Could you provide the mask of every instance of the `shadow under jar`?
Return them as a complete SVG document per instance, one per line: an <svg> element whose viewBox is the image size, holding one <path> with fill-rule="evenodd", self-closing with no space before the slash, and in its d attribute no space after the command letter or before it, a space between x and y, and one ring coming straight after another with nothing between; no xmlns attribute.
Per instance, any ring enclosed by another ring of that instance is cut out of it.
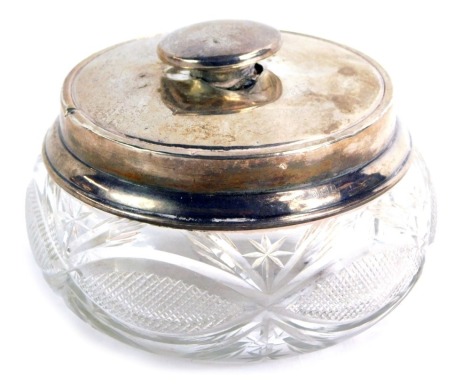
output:
<svg viewBox="0 0 470 392"><path fill-rule="evenodd" d="M196 24L165 35L123 43L91 56L73 69L63 85L61 115L46 135L43 151L27 194L27 222L32 249L48 283L63 297L74 312L105 333L147 350L203 359L245 360L279 357L324 348L369 327L397 305L418 279L435 227L435 202L426 166L393 112L391 82L383 69L371 59L351 49L326 40L277 30L255 22L226 20Z"/></svg>

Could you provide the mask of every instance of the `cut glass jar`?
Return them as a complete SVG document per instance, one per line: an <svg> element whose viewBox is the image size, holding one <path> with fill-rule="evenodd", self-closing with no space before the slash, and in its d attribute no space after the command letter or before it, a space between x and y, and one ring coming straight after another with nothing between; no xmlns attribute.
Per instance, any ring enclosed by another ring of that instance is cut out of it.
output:
<svg viewBox="0 0 470 392"><path fill-rule="evenodd" d="M426 166L393 112L391 82L382 68L372 60L351 49L317 38L278 31L258 23L243 21L217 21L194 25L167 35L127 42L103 51L82 62L67 76L62 93L62 113L45 138L44 148L27 195L27 225L34 254L49 284L63 296L70 308L95 327L126 342L153 351L206 359L253 359L277 357L326 347L365 329L391 310L408 292L419 275L435 228L435 204Z"/></svg>

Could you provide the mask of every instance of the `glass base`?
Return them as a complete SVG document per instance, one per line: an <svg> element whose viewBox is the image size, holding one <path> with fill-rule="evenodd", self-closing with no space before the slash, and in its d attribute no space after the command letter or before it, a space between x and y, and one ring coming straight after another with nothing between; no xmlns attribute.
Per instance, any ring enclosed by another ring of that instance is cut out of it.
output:
<svg viewBox="0 0 470 392"><path fill-rule="evenodd" d="M403 179L391 190L365 205L334 217L302 225L265 230L222 232L181 230L155 226L118 217L96 209L74 198L55 184L40 160L27 194L27 226L34 255L50 286L63 296L74 312L100 330L123 341L150 351L174 354L186 357L217 360L274 358L324 348L369 327L399 303L416 281L423 266L426 246L432 241L435 224L435 206L432 189L424 162L416 153L411 167Z"/></svg>

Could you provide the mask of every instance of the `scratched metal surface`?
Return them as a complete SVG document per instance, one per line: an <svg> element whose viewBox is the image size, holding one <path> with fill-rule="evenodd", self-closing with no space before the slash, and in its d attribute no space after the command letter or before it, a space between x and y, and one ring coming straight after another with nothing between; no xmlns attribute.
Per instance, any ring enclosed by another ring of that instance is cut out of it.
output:
<svg viewBox="0 0 470 392"><path fill-rule="evenodd" d="M174 115L160 98L160 78L165 67L157 57L156 49L160 36L125 43L102 53L80 69L71 85L73 106L84 113L92 123L104 129L117 139L132 140L132 144L149 147L144 141L151 143L194 146L253 147L312 141L317 144L357 131L354 126L377 109L384 95L384 72L377 64L355 52L333 43L304 36L283 33L283 47L277 54L263 61L263 65L282 80L283 94L278 100L263 107L237 114L194 116Z"/></svg>

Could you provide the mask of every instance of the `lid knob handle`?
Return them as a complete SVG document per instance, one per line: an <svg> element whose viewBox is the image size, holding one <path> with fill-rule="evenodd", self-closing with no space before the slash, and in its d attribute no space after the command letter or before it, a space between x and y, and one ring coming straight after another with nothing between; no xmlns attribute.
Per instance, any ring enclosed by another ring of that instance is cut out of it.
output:
<svg viewBox="0 0 470 392"><path fill-rule="evenodd" d="M220 20L200 23L179 29L165 36L158 45L157 53L161 61L173 67L168 70L162 80L162 92L164 101L175 113L216 114L236 112L247 108L261 106L278 98L282 90L280 80L257 62L276 53L281 48L281 35L278 30L258 22L233 20ZM235 100L233 94L238 95Z"/></svg>

